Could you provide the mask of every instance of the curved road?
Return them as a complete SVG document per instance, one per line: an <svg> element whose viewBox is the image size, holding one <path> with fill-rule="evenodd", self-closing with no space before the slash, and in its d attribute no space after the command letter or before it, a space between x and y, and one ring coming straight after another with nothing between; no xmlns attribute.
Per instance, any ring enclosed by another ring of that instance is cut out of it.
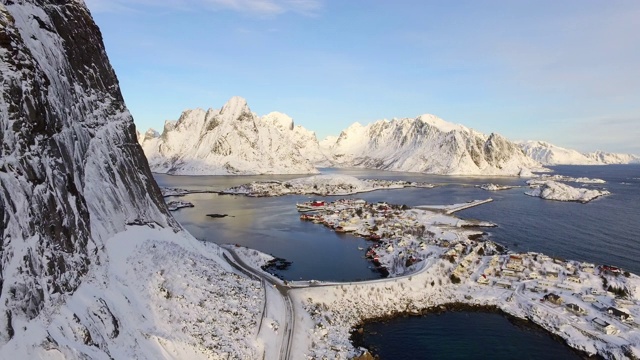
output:
<svg viewBox="0 0 640 360"><path fill-rule="evenodd" d="M284 328L282 332L282 342L280 350L280 359L285 360L290 359L292 341L291 340L294 333L295 321L294 311L291 299L288 293L289 288L280 284L280 282L271 277L266 275L247 264L230 248L225 248L233 259L228 258L226 251L223 255L224 259L233 267L251 278L262 282L266 285L267 283L276 288L283 298L286 310ZM263 312L263 319L266 309L267 296L265 291L265 304Z"/></svg>
<svg viewBox="0 0 640 360"><path fill-rule="evenodd" d="M223 254L223 258L234 268L253 279L260 281L276 288L282 297L286 310L284 328L282 334L282 344L280 350L280 359L285 360L289 360L291 356L292 337L295 332L295 313L292 301L289 292L292 288L298 288L322 286L333 286L359 284L368 284L393 281L417 275L425 271L433 265L437 259L433 257L423 260L423 264L420 269L412 273L392 278L384 278L365 281L353 282L313 282L313 280L303 284L299 282L292 282L289 286L285 286L278 280L254 268L250 265L244 262L235 252L232 247L222 247L226 250ZM263 312L263 317L266 312L267 304L266 306L267 298L265 291L265 304ZM231 260L227 254L231 255Z"/></svg>

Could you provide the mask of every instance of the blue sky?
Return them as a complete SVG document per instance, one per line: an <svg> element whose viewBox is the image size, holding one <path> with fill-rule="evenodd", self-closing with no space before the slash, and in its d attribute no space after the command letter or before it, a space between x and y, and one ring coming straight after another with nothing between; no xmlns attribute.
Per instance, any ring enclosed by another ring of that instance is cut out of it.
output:
<svg viewBox="0 0 640 360"><path fill-rule="evenodd" d="M108 55L120 80L123 94L139 130L162 129L164 120L175 119L187 108L219 108L235 94L246 98L252 110L260 115L276 110L289 114L296 123L316 132L319 138L335 135L355 121L365 124L383 118L415 117L426 112L486 133L496 132L515 140L536 139L584 151L602 150L640 154L640 1L542 0L525 1L327 0L85 0L103 33Z"/></svg>

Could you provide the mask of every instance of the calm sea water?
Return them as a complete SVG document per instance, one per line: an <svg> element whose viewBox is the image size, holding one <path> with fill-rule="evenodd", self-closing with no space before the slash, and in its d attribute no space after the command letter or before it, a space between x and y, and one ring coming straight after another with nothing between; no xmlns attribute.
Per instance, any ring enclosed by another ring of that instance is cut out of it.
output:
<svg viewBox="0 0 640 360"><path fill-rule="evenodd" d="M362 339L366 347L372 350L383 359L520 359L543 359L550 360L581 359L571 349L557 341L541 329L512 324L505 316L492 313L466 312L448 312L448 313L428 315L423 317L404 317L385 322L380 322L367 325Z"/></svg>
<svg viewBox="0 0 640 360"><path fill-rule="evenodd" d="M640 165L610 165L606 166L559 166L554 168L558 174L602 178L608 182L604 185L612 194L586 204L550 201L524 195L525 187L496 192L485 191L474 186L489 182L507 185L523 185L525 181L515 178L450 177L366 170L322 169L323 173L339 173L364 178L378 178L428 182L439 184L437 188L389 190L357 194L368 201L385 201L398 204L416 205L461 203L474 199L494 198L494 202L459 212L457 216L495 222L499 226L489 230L493 240L515 251L533 251L577 260L616 265L640 274L640 222ZM352 280L376 278L378 274L371 271L358 248L367 246L367 242L360 238L335 233L321 226L299 220L294 203L309 200L308 196L289 196L270 198L251 198L210 194L192 194L182 198L195 204L194 208L182 209L174 213L177 220L197 238L218 243L235 243L257 249L293 261L293 266L282 275L291 279ZM155 177L160 186L170 186L198 190L219 190L256 180L286 180L299 176L172 176L156 173ZM206 213L227 213L229 218L213 219L206 217ZM327 200L334 200L340 197L328 197Z"/></svg>
<svg viewBox="0 0 640 360"><path fill-rule="evenodd" d="M554 168L558 174L602 178L608 182L603 185L613 194L585 204L549 201L524 195L525 187L490 193L474 186L488 182L507 185L525 185L523 180L515 178L452 177L366 170L322 169L323 173L339 173L364 178L379 178L438 183L438 187L431 189L405 189L372 192L356 195L368 201L385 201L396 204L416 205L460 203L475 199L493 198L494 202L460 212L457 216L495 222L499 227L489 229L492 239L515 251L534 251L565 258L619 266L640 275L640 211L640 166L630 165L612 166L559 166ZM174 213L177 220L197 238L218 243L237 243L294 261L290 269L279 273L286 279L311 279L347 281L376 278L380 275L371 270L358 247L366 248L368 242L357 237L337 234L319 225L300 221L295 206L296 202L307 200L307 196L291 196L272 198L250 198L209 194L191 194L183 198L196 204L194 208L182 209ZM506 359L521 358L568 359L577 355L539 330L516 327L498 314L468 313L449 313L416 318L400 318L388 323L367 324L366 331L378 333L365 339L375 346L384 359L442 359L469 358ZM155 174L159 185L200 190L218 190L256 180L286 180L299 176L172 176ZM219 219L208 219L206 213L227 213L230 217ZM330 197L326 200L334 200L340 197Z"/></svg>

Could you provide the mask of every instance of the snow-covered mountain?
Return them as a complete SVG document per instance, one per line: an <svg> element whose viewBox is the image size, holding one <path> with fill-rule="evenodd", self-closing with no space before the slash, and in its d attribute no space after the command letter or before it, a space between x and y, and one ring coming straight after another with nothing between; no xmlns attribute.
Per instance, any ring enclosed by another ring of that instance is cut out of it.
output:
<svg viewBox="0 0 640 360"><path fill-rule="evenodd" d="M458 124L449 123L433 115L423 115L413 119L409 118L379 121L365 126L355 123L341 133L333 144L329 145L329 140L323 140L323 146L331 155L331 160L339 166L347 166L373 168L396 171L403 171L453 175L528 175L532 169L539 169L541 165L524 154L516 144L495 133L488 136Z"/></svg>
<svg viewBox="0 0 640 360"><path fill-rule="evenodd" d="M640 163L640 157L636 155L631 154L617 153L611 153L600 151L596 151L594 152L585 154L587 157L596 161L601 164L636 164Z"/></svg>
<svg viewBox="0 0 640 360"><path fill-rule="evenodd" d="M314 134L299 126L294 126L292 119L284 114L274 112L261 118L250 111L245 99L233 96L220 110L212 109L207 110L197 109L184 111L178 121L166 121L162 134L158 137L154 137L152 132L147 132L141 144L150 164L152 171L164 173L188 175L262 174L295 174L318 173L311 161L320 162L324 161Z"/></svg>
<svg viewBox="0 0 640 360"><path fill-rule="evenodd" d="M299 125L295 126L292 118L285 114L278 112L272 112L262 117L262 121L280 129L282 133L289 141L300 153L304 158L309 160L314 166L326 166L330 165L330 161L321 149L320 145L314 132L306 129Z"/></svg>
<svg viewBox="0 0 640 360"><path fill-rule="evenodd" d="M169 214L137 140L133 121L124 103L116 76L107 58L100 33L83 1L3 0L0 4L0 244L0 359L87 359L228 358L229 353L240 358L259 358L252 336L262 307L260 283L234 274L220 258L216 245L202 244L185 232Z"/></svg>
<svg viewBox="0 0 640 360"><path fill-rule="evenodd" d="M525 141L519 143L520 146L527 155L545 165L596 165L621 164L640 163L640 158L634 155L626 154L608 153L600 151L589 153L582 153L575 150L563 148L543 141Z"/></svg>

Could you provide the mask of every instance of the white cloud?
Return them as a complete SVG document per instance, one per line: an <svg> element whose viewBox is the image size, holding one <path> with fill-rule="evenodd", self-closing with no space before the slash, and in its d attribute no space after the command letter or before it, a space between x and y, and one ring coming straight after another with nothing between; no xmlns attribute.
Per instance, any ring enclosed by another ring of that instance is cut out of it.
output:
<svg viewBox="0 0 640 360"><path fill-rule="evenodd" d="M322 0L84 0L92 12L109 12L140 11L142 7L151 7L187 11L200 11L204 10L213 11L232 11L255 16L275 16L286 13L295 13L310 16L316 15L323 7Z"/></svg>

